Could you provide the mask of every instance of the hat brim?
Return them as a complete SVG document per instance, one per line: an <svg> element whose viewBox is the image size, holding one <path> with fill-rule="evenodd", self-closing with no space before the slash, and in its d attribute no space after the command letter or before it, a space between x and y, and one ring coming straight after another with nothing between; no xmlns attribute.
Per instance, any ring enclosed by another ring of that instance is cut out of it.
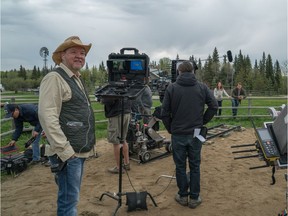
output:
<svg viewBox="0 0 288 216"><path fill-rule="evenodd" d="M61 53L69 48L74 47L82 47L85 51L86 56L92 45L91 43L87 45L81 44L83 43L79 40L68 40L70 41L66 41L59 46L54 52L52 56L53 61L58 65L62 62L61 55Z"/></svg>

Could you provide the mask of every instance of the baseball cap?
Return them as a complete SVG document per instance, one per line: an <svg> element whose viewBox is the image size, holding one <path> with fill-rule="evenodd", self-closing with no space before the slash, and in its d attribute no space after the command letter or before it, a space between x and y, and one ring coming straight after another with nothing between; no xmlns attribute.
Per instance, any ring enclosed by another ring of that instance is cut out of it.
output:
<svg viewBox="0 0 288 216"><path fill-rule="evenodd" d="M6 114L5 117L6 118L11 118L13 114L13 113L15 110L16 107L17 109L17 105L15 104L5 104L4 106L4 110Z"/></svg>

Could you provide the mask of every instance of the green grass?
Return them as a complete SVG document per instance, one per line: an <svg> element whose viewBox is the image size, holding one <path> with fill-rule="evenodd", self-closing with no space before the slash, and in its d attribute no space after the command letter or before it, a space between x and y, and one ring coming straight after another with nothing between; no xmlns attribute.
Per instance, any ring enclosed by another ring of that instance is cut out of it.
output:
<svg viewBox="0 0 288 216"><path fill-rule="evenodd" d="M207 125L208 127L216 125L223 123L231 125L240 125L247 128L251 128L252 126L250 119L248 118L238 118L234 119L230 118L213 118L211 122ZM283 104L287 104L287 101L284 99L275 99L267 100L269 99L261 100L254 100L253 98L252 105L255 106L265 106L278 107ZM97 121L106 119L104 113L104 112L97 112L99 111L104 111L104 105L95 101L93 96L90 96L92 103L93 110L97 111L95 114L95 120ZM101 139L107 137L107 122L101 123L95 123L96 133L96 138ZM257 127L262 127L264 121L271 121L270 117L259 117L253 119ZM248 100L243 100L238 111L238 115L247 115L247 109L242 109L240 108L248 106ZM11 121L1 123L1 133L10 130L12 126ZM269 115L268 109L252 109L251 112L253 114L265 115ZM20 147L24 143L29 139L31 134L26 134L28 135L23 134L17 143ZM11 140L11 134L1 138L1 146L5 145ZM223 116L231 116L231 108L221 110ZM31 95L31 93L21 95L21 98L29 98L34 99L39 97L36 95ZM223 107L231 107L231 100L223 100ZM153 100L153 107L157 107L161 104L159 100ZM161 130L166 130L161 122L160 127ZM1 111L1 119L3 119L4 113L2 108ZM29 127L29 123L25 123L25 126ZM11 96L15 96L12 93ZM17 97L16 103L18 99ZM2 97L1 100L2 103Z"/></svg>
<svg viewBox="0 0 288 216"><path fill-rule="evenodd" d="M207 126L209 127L223 123L231 125L240 125L247 128L251 128L252 126L250 119L248 118L238 118L234 119L230 118L213 118L211 122L209 122ZM252 99L252 106L265 106L278 107L283 104L287 104L286 99L256 100ZM95 114L95 120L97 121L102 120L106 120L104 112L98 112L104 110L104 105L95 101L93 96L90 96L92 103L93 110L98 111ZM101 139L107 137L107 122L101 123L95 123L96 133L96 138ZM257 127L263 127L263 122L267 121L271 121L271 117L259 117L253 119ZM24 133L20 138L18 142L17 141L18 146L24 149L23 144L30 138L31 134L29 133ZM248 106L248 99L243 100L238 111L238 115L247 115L247 109L242 109L240 108ZM1 123L1 133L10 130L12 126L11 121ZM268 109L251 109L252 114L269 115ZM11 138L11 134L1 138L1 146L8 144ZM21 98L27 98L34 99L39 97L31 93L28 93L21 95ZM231 116L231 108L221 110L223 116ZM231 100L223 100L223 107L231 107ZM157 107L161 104L159 100L153 100L153 107ZM166 130L161 122L160 127L161 130ZM1 119L3 119L4 113L2 108L1 111ZM25 123L25 127L29 127L29 123ZM10 97L15 96L15 94L9 94ZM17 97L16 102L19 101ZM3 102L2 99L1 97L1 102ZM19 94L16 95L19 96Z"/></svg>
<svg viewBox="0 0 288 216"><path fill-rule="evenodd" d="M217 125L221 124L234 125L239 125L246 128L252 128L251 122L249 118L238 118L234 119L229 117L230 118L213 118L207 125L208 128ZM12 97L15 97L16 103L29 103L29 99L31 103L38 102L38 95L34 95L33 93L19 93L16 95L12 93L6 93L1 95L9 96L6 98L1 97L1 103L10 102ZM266 99L260 100L252 99L252 106L273 107L279 107L283 104L287 104L287 99ZM95 96L91 95L92 106L95 113L95 120L98 121L102 120L106 120L104 113L104 109L103 104L96 102L94 97ZM107 137L107 122L102 122L100 123L95 123L96 133L96 140L102 139ZM27 140L31 137L31 132L24 132L21 136L17 142L17 147L18 145L20 151L25 151L24 145ZM271 117L258 117L254 119L256 127L263 127L264 122L271 121ZM12 129L12 121L1 122L1 133ZM251 109L252 114L265 115L269 115L268 109ZM11 135L6 135L8 136L1 137L1 146L7 145L11 139ZM231 116L231 108L227 108L222 110L222 116ZM223 100L223 107L231 107L231 100ZM238 111L238 115L247 115L247 109L240 109ZM248 106L248 101L249 100L245 99L240 106L242 108ZM157 107L161 104L159 100L153 100L153 107ZM1 175L1 181L9 177L5 173ZM2 120L4 115L3 107L0 112L1 116ZM160 126L160 130L165 130L165 129L161 121ZM25 123L24 126L29 127L29 123ZM46 141L42 139L39 143L43 143Z"/></svg>

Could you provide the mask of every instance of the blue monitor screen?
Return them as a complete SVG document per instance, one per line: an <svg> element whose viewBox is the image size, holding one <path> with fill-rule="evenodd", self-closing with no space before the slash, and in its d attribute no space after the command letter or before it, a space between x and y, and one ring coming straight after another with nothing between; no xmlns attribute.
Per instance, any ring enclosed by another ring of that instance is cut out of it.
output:
<svg viewBox="0 0 288 216"><path fill-rule="evenodd" d="M140 60L131 60L130 65L130 69L134 71L142 71L143 69L142 61Z"/></svg>

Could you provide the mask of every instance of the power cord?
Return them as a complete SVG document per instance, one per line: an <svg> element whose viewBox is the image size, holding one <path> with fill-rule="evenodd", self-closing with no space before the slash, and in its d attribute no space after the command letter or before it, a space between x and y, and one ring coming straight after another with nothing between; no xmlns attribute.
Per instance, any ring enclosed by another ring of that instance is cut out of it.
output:
<svg viewBox="0 0 288 216"><path fill-rule="evenodd" d="M170 180L168 183L168 185L162 190L164 191L162 191L153 197L157 197L164 193L168 188L170 185L173 179L175 179L175 176L174 178L176 171L176 169L175 169L172 176L169 176ZM135 192L137 192L134 186L133 185L129 175L126 169L125 172L128 178L128 180L131 186Z"/></svg>

